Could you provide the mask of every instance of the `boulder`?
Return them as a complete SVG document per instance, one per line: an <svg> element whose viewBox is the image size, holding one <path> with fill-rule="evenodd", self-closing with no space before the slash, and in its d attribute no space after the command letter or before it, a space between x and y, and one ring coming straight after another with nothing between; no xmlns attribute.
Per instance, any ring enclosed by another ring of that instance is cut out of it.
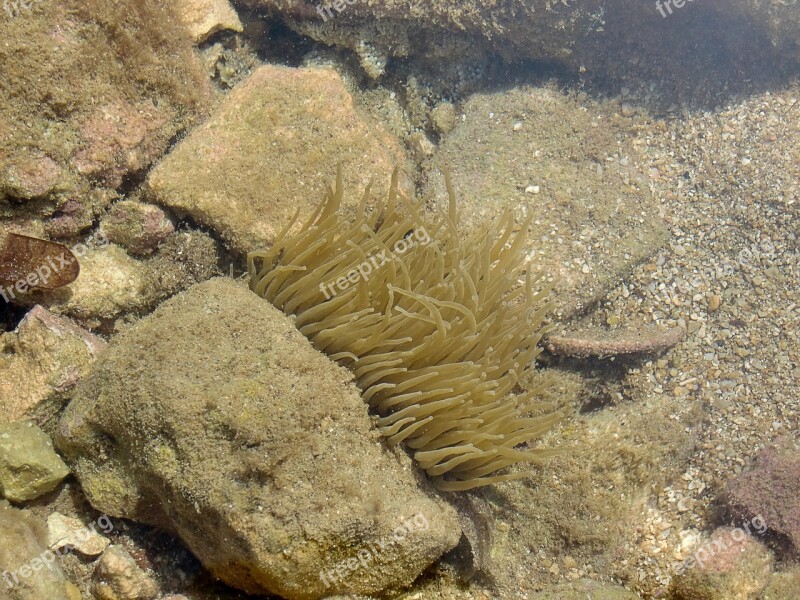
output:
<svg viewBox="0 0 800 600"><path fill-rule="evenodd" d="M738 517L748 519L757 517L763 521L770 530L783 536L794 546L795 550L800 551L800 441L789 435L777 440L772 444L758 453L751 468L730 480L726 485L725 499L733 513Z"/></svg>
<svg viewBox="0 0 800 600"><path fill-rule="evenodd" d="M79 387L57 430L58 445L72 465L92 505L104 513L155 525L176 533L215 576L248 593L273 593L292 600L309 600L341 592L373 593L391 586L409 585L424 569L458 542L460 532L455 511L426 485L421 490L408 456L388 453L348 372L314 349L285 315L238 283L220 277L198 285L161 305L156 311L119 335Z"/></svg>

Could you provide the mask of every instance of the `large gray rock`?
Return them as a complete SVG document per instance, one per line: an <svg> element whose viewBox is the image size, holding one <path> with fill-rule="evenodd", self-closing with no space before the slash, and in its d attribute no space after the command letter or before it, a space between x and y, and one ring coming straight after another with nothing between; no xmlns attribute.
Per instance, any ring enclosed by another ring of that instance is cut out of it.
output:
<svg viewBox="0 0 800 600"><path fill-rule="evenodd" d="M419 490L408 457L393 458L384 448L348 372L317 352L282 313L241 285L226 279L213 279L172 299L117 338L79 387L58 429L58 445L71 463L92 505L104 513L157 525L177 533L215 576L250 593L276 593L290 599L310 599L343 592L369 593L408 583L459 540L460 532L454 510L431 492Z"/></svg>

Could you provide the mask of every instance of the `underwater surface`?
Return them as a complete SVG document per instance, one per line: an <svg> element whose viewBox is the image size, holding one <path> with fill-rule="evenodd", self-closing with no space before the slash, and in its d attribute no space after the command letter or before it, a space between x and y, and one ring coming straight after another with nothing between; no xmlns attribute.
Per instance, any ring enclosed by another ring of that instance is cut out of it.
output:
<svg viewBox="0 0 800 600"><path fill-rule="evenodd" d="M800 6L793 0L168 0L0 0L0 600L229 600L251 598L366 600L797 600L800 596L800 92Z"/></svg>

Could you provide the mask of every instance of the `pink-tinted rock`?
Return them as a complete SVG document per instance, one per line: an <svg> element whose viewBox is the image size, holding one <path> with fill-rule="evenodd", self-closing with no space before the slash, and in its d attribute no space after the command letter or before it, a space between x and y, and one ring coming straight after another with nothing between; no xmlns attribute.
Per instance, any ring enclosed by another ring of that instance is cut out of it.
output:
<svg viewBox="0 0 800 600"><path fill-rule="evenodd" d="M768 583L772 572L772 556L766 547L740 528L720 527L713 532L710 540L695 549L693 556L685 562L686 567L672 579L670 599L675 600L755 600Z"/></svg>
<svg viewBox="0 0 800 600"><path fill-rule="evenodd" d="M0 86L0 216L6 217L21 212L35 212L39 218L48 217L70 199L83 204L90 223L103 211L87 193L93 186L117 187L129 172L145 168L167 148L171 139L206 113L214 97L211 85L184 29L174 13L172 3L155 0L122 0L109 4L66 0L62 2L35 1L29 11L22 9L17 18L9 19L0 5L0 36L2 40L4 85ZM76 220L67 216L58 226L65 235L74 235ZM22 203L7 201L19 198L38 201ZM86 225L83 216L78 228Z"/></svg>
<svg viewBox="0 0 800 600"><path fill-rule="evenodd" d="M733 512L744 517L761 516L769 529L786 537L796 549L800 550L800 442L789 437L779 439L772 447L765 448L758 454L751 469L728 482L726 491L727 501Z"/></svg>
<svg viewBox="0 0 800 600"><path fill-rule="evenodd" d="M28 156L20 159L10 165L5 175L5 184L6 192L17 198L28 199L40 198L50 193L57 187L61 174L61 169L55 161L46 156Z"/></svg>
<svg viewBox="0 0 800 600"><path fill-rule="evenodd" d="M133 201L126 200L114 204L105 218L101 221L101 229L109 240L122 246L130 253L136 255L146 255L152 253L165 238L175 230L174 224L162 209L154 205Z"/></svg>
<svg viewBox="0 0 800 600"><path fill-rule="evenodd" d="M47 234L52 238L73 238L92 227L97 214L103 210L119 197L116 192L107 188L94 188L77 198L71 198L62 204L46 223Z"/></svg>
<svg viewBox="0 0 800 600"><path fill-rule="evenodd" d="M93 216L89 206L85 205L74 199L70 199L61 206L51 220L47 224L47 232L54 237L68 237L76 235L82 230L91 226L93 220Z"/></svg>
<svg viewBox="0 0 800 600"><path fill-rule="evenodd" d="M158 135L171 119L172 115L149 101L144 101L134 105L123 99L113 99L109 102L95 109L82 124L80 134L85 143L73 158L73 164L80 174L103 179L109 186L116 187L121 185L123 175L129 171L141 169L153 162L165 150L167 141Z"/></svg>

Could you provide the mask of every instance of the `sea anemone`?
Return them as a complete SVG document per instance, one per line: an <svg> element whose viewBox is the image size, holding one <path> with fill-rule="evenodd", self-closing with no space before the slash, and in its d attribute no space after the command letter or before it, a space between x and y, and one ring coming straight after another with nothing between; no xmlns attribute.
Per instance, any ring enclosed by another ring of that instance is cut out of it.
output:
<svg viewBox="0 0 800 600"><path fill-rule="evenodd" d="M543 435L561 416L550 404L531 401L542 391L536 388L517 394L520 377L533 366L543 333L549 287L539 285L529 269L523 269L525 240L529 220L514 234L514 216L506 210L497 225L465 239L458 233L456 201L449 177L445 176L449 199L449 214L423 220L421 206L399 190L397 171L393 174L387 200L367 215L368 185L354 219L346 221L340 210L343 192L340 168L335 186L295 235L287 235L296 226L298 212L269 249L247 254L251 289L289 315L294 315L296 327L320 350L351 368L364 398L378 415L377 426L392 445L403 441L440 490L459 491L527 476L529 472L496 473L515 463L537 463L555 451L517 447Z"/></svg>

